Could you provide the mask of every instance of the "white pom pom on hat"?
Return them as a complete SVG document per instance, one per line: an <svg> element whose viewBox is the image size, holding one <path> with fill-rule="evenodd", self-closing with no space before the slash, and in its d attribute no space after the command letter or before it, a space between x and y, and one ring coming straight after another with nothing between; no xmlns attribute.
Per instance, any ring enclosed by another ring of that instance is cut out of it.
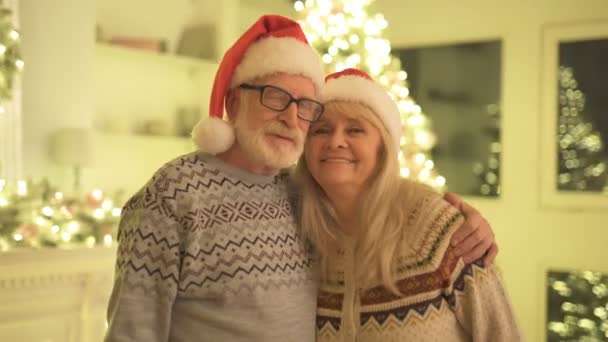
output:
<svg viewBox="0 0 608 342"><path fill-rule="evenodd" d="M318 91L322 89L324 81L321 60L316 51L310 46L300 25L294 20L278 15L266 15L259 18L227 51L222 59L215 77L209 107L209 118L204 118L193 128L192 139L199 150L212 154L222 153L230 148L235 142L234 129L230 123L223 120L225 98L229 90L245 82L261 77L278 73L284 73L309 77Z"/></svg>
<svg viewBox="0 0 608 342"><path fill-rule="evenodd" d="M220 118L214 117L210 117L210 118L199 121L192 130L192 139L199 150L209 153L214 155L228 150L233 144L235 140L234 131L233 127L227 122Z"/></svg>

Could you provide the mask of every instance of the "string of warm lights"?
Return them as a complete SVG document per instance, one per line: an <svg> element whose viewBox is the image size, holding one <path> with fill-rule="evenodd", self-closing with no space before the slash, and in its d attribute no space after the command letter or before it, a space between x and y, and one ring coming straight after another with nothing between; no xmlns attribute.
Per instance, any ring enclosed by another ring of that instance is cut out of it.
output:
<svg viewBox="0 0 608 342"><path fill-rule="evenodd" d="M446 180L436 172L433 161L428 156L431 148L435 145L436 137L431 131L430 121L411 97L407 82L407 73L402 70L400 60L392 55L390 42L382 36L384 30L389 26L382 14L368 15L368 7L373 0L307 0L294 2L294 8L304 17L300 22L306 33L308 40L320 53L327 73L338 71L351 67L363 69L387 89L388 93L396 102L400 111L404 128L399 158L402 176L412 178L438 189L444 188Z"/></svg>
<svg viewBox="0 0 608 342"><path fill-rule="evenodd" d="M12 182L0 179L0 251L4 251L19 247L91 247L99 245L108 247L113 245L114 241L113 233L120 217L121 209L115 205L117 201L105 195L100 189L84 194L65 194L52 188L46 180L35 182L20 181Z"/></svg>

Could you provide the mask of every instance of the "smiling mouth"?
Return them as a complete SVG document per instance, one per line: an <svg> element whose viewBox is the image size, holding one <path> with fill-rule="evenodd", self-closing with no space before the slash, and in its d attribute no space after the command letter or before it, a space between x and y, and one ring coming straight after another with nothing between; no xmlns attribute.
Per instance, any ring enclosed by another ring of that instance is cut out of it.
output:
<svg viewBox="0 0 608 342"><path fill-rule="evenodd" d="M349 159L345 158L325 158L320 160L322 161L320 162L327 163L354 163L354 160Z"/></svg>
<svg viewBox="0 0 608 342"><path fill-rule="evenodd" d="M295 144L295 142L293 138L277 134L269 134L270 136L274 138L282 141L292 143L290 144Z"/></svg>

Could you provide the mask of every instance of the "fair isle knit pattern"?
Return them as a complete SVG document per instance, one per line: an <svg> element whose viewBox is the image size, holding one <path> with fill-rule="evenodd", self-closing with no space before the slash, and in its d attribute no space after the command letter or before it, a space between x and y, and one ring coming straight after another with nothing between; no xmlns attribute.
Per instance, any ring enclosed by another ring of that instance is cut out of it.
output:
<svg viewBox="0 0 608 342"><path fill-rule="evenodd" d="M449 244L452 235L463 221L460 213L436 194L423 190L420 199L415 202L409 222L419 222L404 229L403 240L396 259L397 287L404 296L397 296L381 285L365 290L359 290L352 276L354 272L353 257L353 241L347 239L342 249L333 256L332 271L333 277L322 283L318 297L317 322L317 341L358 341L362 342L391 341L467 341L518 342L521 338L510 304L494 267L485 268L481 260L467 266L455 255Z"/></svg>
<svg viewBox="0 0 608 342"><path fill-rule="evenodd" d="M212 156L199 153L190 153L163 166L143 189L130 199L125 206L118 233L119 243L114 287L108 311L109 329L105 341L314 341L314 324L316 287L311 256L297 232L288 191L288 177L285 173L274 177L254 175L226 164Z"/></svg>

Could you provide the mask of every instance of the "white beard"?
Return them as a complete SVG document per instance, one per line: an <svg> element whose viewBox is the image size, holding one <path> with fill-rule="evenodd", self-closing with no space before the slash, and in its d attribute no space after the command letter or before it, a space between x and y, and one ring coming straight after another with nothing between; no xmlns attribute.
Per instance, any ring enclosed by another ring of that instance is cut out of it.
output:
<svg viewBox="0 0 608 342"><path fill-rule="evenodd" d="M247 156L256 164L274 169L283 169L293 166L303 151L303 145L304 138L302 133L296 129L289 129L277 121L273 121L256 130L248 128L246 117L247 113L239 113L234 123L235 135L240 147ZM267 133L272 133L279 134L291 137L296 142L292 145L286 144L272 144L267 139Z"/></svg>

